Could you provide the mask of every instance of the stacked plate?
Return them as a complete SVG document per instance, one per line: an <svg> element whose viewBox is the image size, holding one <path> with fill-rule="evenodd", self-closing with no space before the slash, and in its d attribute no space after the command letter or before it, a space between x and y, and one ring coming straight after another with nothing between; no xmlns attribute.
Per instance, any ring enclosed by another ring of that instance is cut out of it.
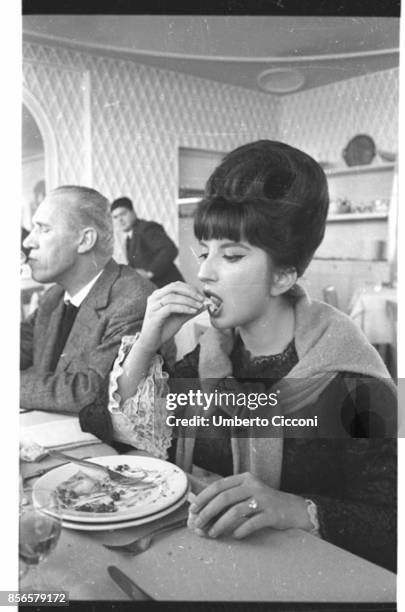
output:
<svg viewBox="0 0 405 612"><path fill-rule="evenodd" d="M88 460L121 471L125 475L142 475L139 485L131 485L128 491L124 485L116 484L114 496L120 500L114 503L115 511L85 511L79 510L86 502L86 496L80 494L79 502L62 508L63 527L79 530L96 531L119 529L141 525L158 519L169 514L178 508L186 501L188 492L188 480L186 474L179 468L173 464L156 458L126 455L122 456L115 455L94 458ZM100 471L89 468L84 468L73 463L69 463L56 468L38 479L34 486L34 490L44 488L53 490L65 488L65 483L80 472L94 478L100 477ZM117 491L122 494L117 496Z"/></svg>

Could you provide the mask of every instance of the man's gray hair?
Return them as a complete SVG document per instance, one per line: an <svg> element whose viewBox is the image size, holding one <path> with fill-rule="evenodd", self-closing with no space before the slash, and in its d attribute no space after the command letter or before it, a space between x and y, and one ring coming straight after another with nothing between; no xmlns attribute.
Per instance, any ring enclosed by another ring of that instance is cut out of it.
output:
<svg viewBox="0 0 405 612"><path fill-rule="evenodd" d="M97 233L97 241L94 249L101 255L107 257L111 257L113 252L114 240L112 220L110 212L110 203L104 196L94 189L86 187L73 185L65 185L52 190L50 195L61 196L65 196L64 203L64 212L66 212L66 221L73 229L81 229L85 227L93 227Z"/></svg>

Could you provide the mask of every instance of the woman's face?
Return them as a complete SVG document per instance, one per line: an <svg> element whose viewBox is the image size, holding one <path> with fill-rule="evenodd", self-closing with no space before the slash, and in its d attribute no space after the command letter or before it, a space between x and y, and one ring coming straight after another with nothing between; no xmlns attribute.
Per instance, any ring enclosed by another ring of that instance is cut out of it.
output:
<svg viewBox="0 0 405 612"><path fill-rule="evenodd" d="M240 327L250 327L253 323L258 325L265 323L271 300L270 292L274 279L275 268L268 254L263 250L245 241L236 242L226 239L201 241L199 278L203 285L204 293L208 296L214 296L214 300L219 305L215 312L210 312L211 323L215 327L220 329Z"/></svg>

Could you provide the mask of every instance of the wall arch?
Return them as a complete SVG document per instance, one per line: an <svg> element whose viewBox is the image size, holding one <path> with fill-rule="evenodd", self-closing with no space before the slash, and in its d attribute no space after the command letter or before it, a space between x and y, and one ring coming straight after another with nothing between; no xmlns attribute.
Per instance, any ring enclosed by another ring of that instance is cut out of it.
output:
<svg viewBox="0 0 405 612"><path fill-rule="evenodd" d="M57 143L53 128L47 115L38 101L26 87L23 87L22 97L22 101L31 113L37 123L43 139L44 147L44 155L45 177L47 191L58 186L59 181L58 162L58 154Z"/></svg>

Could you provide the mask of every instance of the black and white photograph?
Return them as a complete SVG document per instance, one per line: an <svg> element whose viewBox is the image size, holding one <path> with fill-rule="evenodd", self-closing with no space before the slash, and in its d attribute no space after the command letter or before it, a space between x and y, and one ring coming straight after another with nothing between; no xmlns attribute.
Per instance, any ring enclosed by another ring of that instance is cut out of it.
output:
<svg viewBox="0 0 405 612"><path fill-rule="evenodd" d="M352 610L397 610L397 588L398 306L399 113L400 7L389 15L217 14L63 14L23 13L21 29L21 188L16 190L19 213L19 406L18 585L14 605L60 606L115 610L158 604L169 609Z"/></svg>

